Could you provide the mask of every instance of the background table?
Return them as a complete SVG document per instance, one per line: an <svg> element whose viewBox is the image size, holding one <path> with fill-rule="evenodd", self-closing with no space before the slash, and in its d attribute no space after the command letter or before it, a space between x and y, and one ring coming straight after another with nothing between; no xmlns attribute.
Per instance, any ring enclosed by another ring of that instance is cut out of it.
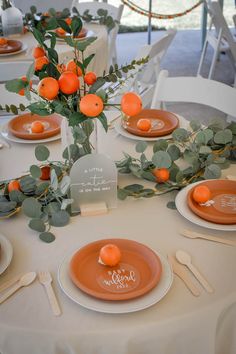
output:
<svg viewBox="0 0 236 354"><path fill-rule="evenodd" d="M91 44L85 51L85 56L89 56L91 54L96 53L95 58L91 62L88 69L95 71L97 75L102 75L105 69L107 71L108 59L108 35L106 27L101 25L93 24L86 24L85 27L90 31L94 33L93 35L97 37L96 41ZM31 33L23 34L25 35L13 37L14 39L19 40L25 45L27 45L27 50L19 54L15 55L0 57L0 62L19 61L33 61L32 54L32 50L37 44L37 42ZM65 61L66 62L74 57L71 49L65 42L61 42L57 41L56 49L59 55L59 62Z"/></svg>
<svg viewBox="0 0 236 354"><path fill-rule="evenodd" d="M5 273L0 276L0 283L20 273L30 271L49 270L53 276L55 289L63 312L61 317L53 317L43 288L37 280L29 287L21 290L0 306L0 352L7 354L114 354L200 354L235 354L236 350L236 286L235 282L236 248L207 241L186 239L179 234L179 230L189 228L195 231L208 232L184 219L178 212L167 208L166 203L175 198L175 192L163 196L147 199L118 201L118 208L111 211L106 215L91 217L74 217L66 227L54 229L56 240L49 245L40 241L36 233L27 227L27 218L20 214L10 219L0 222L0 230L12 243L14 251L13 261ZM202 271L215 289L214 294L207 294L193 278L194 283L201 289L201 296L195 299L179 278L175 278L172 288L160 302L145 310L136 313L115 315L98 313L86 309L74 303L62 292L57 281L57 270L64 257L71 252L88 243L103 238L121 238L137 240L165 255L169 253L174 254L177 249L184 249L192 255L193 261ZM0 151L1 178L14 177L25 172L31 163L36 163L32 146L12 143L10 149L5 148ZM113 129L106 134L99 128L99 151L107 153L116 159L122 157L122 150L133 154L135 143L116 134ZM61 148L60 142L47 143L53 159L60 156ZM130 176L122 175L118 182L122 186L140 181ZM210 231L211 234L234 239L235 232L224 232ZM236 174L234 166L225 173ZM118 113L108 113L112 119Z"/></svg>

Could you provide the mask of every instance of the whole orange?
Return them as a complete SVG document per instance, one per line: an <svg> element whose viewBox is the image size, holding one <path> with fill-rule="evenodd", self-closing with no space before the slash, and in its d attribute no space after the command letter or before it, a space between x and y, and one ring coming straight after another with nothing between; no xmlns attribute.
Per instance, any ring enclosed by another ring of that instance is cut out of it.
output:
<svg viewBox="0 0 236 354"><path fill-rule="evenodd" d="M25 90L23 87L18 93L19 95L24 96L25 92ZM27 82L27 80L26 76L22 76L24 77L21 77L21 80L25 82ZM29 84L31 89L32 85L32 81L30 79L30 83Z"/></svg>
<svg viewBox="0 0 236 354"><path fill-rule="evenodd" d="M53 100L58 94L59 90L59 86L58 82L55 78L49 77L45 77L47 78L44 78L39 82L37 90L38 90L38 93L40 96L49 100Z"/></svg>
<svg viewBox="0 0 236 354"><path fill-rule="evenodd" d="M65 94L71 94L75 93L79 89L80 85L79 79L75 73L70 71L66 71L62 73L58 80L60 91L64 93Z"/></svg>
<svg viewBox="0 0 236 354"><path fill-rule="evenodd" d="M37 58L35 60L35 71L39 71L42 70L43 66L48 64L49 62L48 58L45 56Z"/></svg>
<svg viewBox="0 0 236 354"><path fill-rule="evenodd" d="M145 131L149 131L151 128L151 123L150 119L139 119L137 123L137 128L140 130Z"/></svg>
<svg viewBox="0 0 236 354"><path fill-rule="evenodd" d="M8 187L8 191L9 193L14 190L20 190L20 184L18 180L13 180L9 182Z"/></svg>
<svg viewBox="0 0 236 354"><path fill-rule="evenodd" d="M8 44L8 40L6 38L2 37L0 39L0 46L6 46Z"/></svg>
<svg viewBox="0 0 236 354"><path fill-rule="evenodd" d="M65 21L68 25L71 25L72 21L72 19L70 18L66 18Z"/></svg>
<svg viewBox="0 0 236 354"><path fill-rule="evenodd" d="M169 180L170 174L168 169L166 168L156 168L152 171L155 176L158 183L163 183Z"/></svg>
<svg viewBox="0 0 236 354"><path fill-rule="evenodd" d="M45 56L45 50L41 47L35 47L33 50L32 54L35 59L37 59L37 58Z"/></svg>
<svg viewBox="0 0 236 354"><path fill-rule="evenodd" d="M98 117L103 110L104 106L102 99L98 96L94 94L86 94L81 100L79 106L81 112L85 115L89 117Z"/></svg>
<svg viewBox="0 0 236 354"><path fill-rule="evenodd" d="M201 186L196 186L194 189L193 194L192 196L195 202L200 203L204 203L208 201L211 197L211 193L209 188L207 186L201 185L203 186L199 185Z"/></svg>
<svg viewBox="0 0 236 354"><path fill-rule="evenodd" d="M44 124L40 121L34 121L33 123L32 121L31 128L32 133L42 133L44 130Z"/></svg>
<svg viewBox="0 0 236 354"><path fill-rule="evenodd" d="M81 68L77 65L76 64L76 63L73 59L69 61L66 66L66 70L69 71L73 72L78 76L82 76L82 72Z"/></svg>
<svg viewBox="0 0 236 354"><path fill-rule="evenodd" d="M106 265L111 266L111 267L116 265L120 262L121 256L121 252L119 248L116 245L112 244L107 244L101 248L99 255L99 260Z"/></svg>
<svg viewBox="0 0 236 354"><path fill-rule="evenodd" d="M129 93L124 94L121 100L121 108L124 113L128 116L132 116L136 115L141 112L142 108L142 102L141 98L137 94L132 92L127 92Z"/></svg>
<svg viewBox="0 0 236 354"><path fill-rule="evenodd" d="M49 180L50 178L50 170L51 172L50 166L45 166L41 167L41 174L40 179L43 180Z"/></svg>
<svg viewBox="0 0 236 354"><path fill-rule="evenodd" d="M65 36L66 32L65 30L61 28L57 28L56 31L57 34L61 36Z"/></svg>
<svg viewBox="0 0 236 354"><path fill-rule="evenodd" d="M96 82L97 78L95 73L93 72L87 72L84 77L84 80L87 85L92 85Z"/></svg>

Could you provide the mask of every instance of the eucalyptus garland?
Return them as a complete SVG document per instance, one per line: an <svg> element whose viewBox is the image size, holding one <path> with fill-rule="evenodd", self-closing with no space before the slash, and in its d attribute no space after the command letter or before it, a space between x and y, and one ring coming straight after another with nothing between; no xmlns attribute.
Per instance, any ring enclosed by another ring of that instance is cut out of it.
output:
<svg viewBox="0 0 236 354"><path fill-rule="evenodd" d="M133 157L126 153L121 161L116 162L119 173L126 174L131 174L139 179L144 179L154 183L154 188L146 188L141 184L132 184L118 189L118 195L119 199L123 200L130 196L137 198L148 198L181 189L189 184L206 179L217 179L221 177L221 170L229 167L231 163L236 163L236 122L227 123L218 119L213 121L208 127L201 127L200 123L196 121L190 121L189 130L182 128L177 128L172 134L171 139L161 139L156 141L153 146L153 154L149 158L145 153L148 146L148 142L142 141L138 142L136 146L136 153L140 153L140 157ZM159 169L167 169L169 174L169 179L164 182L159 182L154 172Z"/></svg>

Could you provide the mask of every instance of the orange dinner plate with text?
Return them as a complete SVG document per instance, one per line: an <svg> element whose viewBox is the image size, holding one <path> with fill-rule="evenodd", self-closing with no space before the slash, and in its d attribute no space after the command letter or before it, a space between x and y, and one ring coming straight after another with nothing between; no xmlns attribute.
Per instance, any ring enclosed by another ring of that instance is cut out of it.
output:
<svg viewBox="0 0 236 354"><path fill-rule="evenodd" d="M96 298L104 300L126 300L136 298L147 293L157 285L161 277L162 271L162 267L161 262L157 254L148 247L135 241L123 239L103 239L89 244L78 250L73 256L70 262L69 274L72 281L79 289ZM105 245L110 243L117 245L121 252L121 260L119 264L113 267L106 266L98 263L100 249Z"/></svg>
<svg viewBox="0 0 236 354"><path fill-rule="evenodd" d="M0 45L0 54L13 53L20 50L22 47L22 42L15 40L7 40L7 44L3 46Z"/></svg>
<svg viewBox="0 0 236 354"><path fill-rule="evenodd" d="M209 204L200 204L194 201L193 196L193 192L195 187L191 189L188 193L187 198L187 203L191 211L203 219L218 224L236 224L236 181L228 180L209 180L198 184L198 186L202 185L206 186L210 189L211 195Z"/></svg>
<svg viewBox="0 0 236 354"><path fill-rule="evenodd" d="M41 116L34 114L30 113L26 113L15 117L8 123L8 130L15 136L22 139L31 140L45 139L56 135L60 133L61 118L58 114L54 114L47 116ZM31 128L31 124L36 121L39 121L43 123L44 127L44 131L41 133L32 133Z"/></svg>
<svg viewBox="0 0 236 354"><path fill-rule="evenodd" d="M178 117L173 113L161 110L151 109L144 109L138 114L127 119L122 120L122 124L123 128L133 135L145 137L158 137L167 135L171 133L178 127L179 123ZM143 131L137 128L137 124L140 119L149 119L151 122L151 128L147 131Z"/></svg>

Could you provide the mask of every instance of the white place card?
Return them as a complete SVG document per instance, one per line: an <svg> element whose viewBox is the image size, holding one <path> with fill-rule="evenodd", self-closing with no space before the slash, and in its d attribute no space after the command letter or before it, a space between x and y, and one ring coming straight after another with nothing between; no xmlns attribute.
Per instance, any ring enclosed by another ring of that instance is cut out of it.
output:
<svg viewBox="0 0 236 354"><path fill-rule="evenodd" d="M72 167L70 174L71 181L70 194L73 201L71 208L72 213L76 213L81 212L82 215L96 215L107 212L107 209L115 208L117 205L117 169L115 163L108 157L102 154L89 154L76 161Z"/></svg>

